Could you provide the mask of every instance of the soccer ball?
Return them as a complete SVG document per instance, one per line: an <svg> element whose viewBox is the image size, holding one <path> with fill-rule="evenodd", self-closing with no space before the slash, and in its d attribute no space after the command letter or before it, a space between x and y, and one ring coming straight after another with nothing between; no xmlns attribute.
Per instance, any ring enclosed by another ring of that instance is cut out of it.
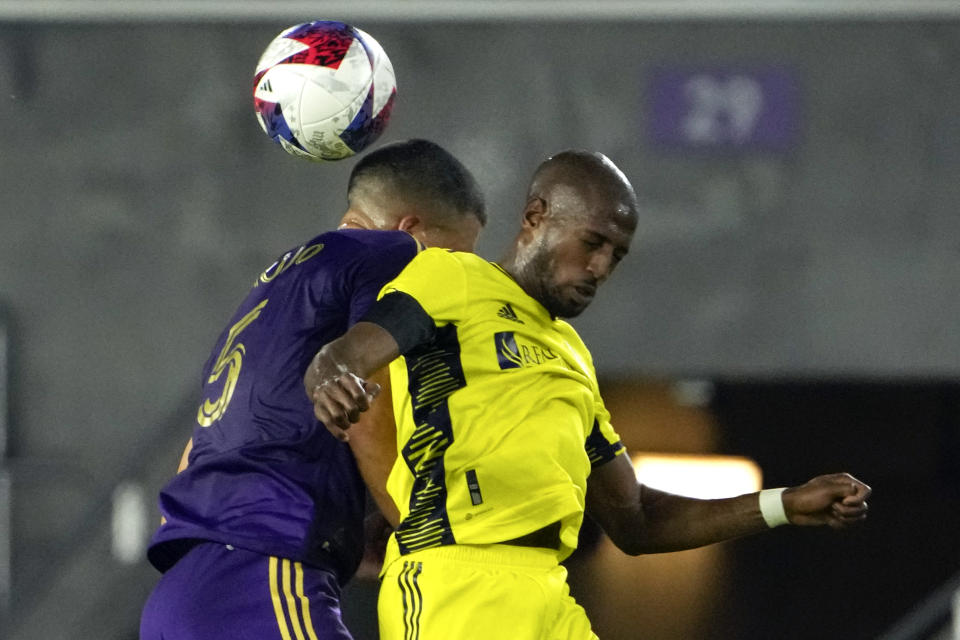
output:
<svg viewBox="0 0 960 640"><path fill-rule="evenodd" d="M259 123L268 136L281 145L288 153L314 161L335 161L354 155L375 141L387 125L396 95L396 81L392 65L386 53L376 40L363 31L342 22L330 21L315 21L290 27L281 33L268 45L257 64L254 82L254 106Z"/></svg>

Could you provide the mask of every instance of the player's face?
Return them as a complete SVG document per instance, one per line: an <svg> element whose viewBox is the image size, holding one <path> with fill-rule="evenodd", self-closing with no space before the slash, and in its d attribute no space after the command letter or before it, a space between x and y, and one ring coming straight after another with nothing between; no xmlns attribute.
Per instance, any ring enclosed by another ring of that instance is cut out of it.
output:
<svg viewBox="0 0 960 640"><path fill-rule="evenodd" d="M635 215L627 202L607 194L580 194L572 194L563 202L548 203L551 213L543 220L541 232L529 265L540 284L538 297L550 313L558 317L571 318L577 316L590 305L599 287L611 274L627 253L636 225Z"/></svg>

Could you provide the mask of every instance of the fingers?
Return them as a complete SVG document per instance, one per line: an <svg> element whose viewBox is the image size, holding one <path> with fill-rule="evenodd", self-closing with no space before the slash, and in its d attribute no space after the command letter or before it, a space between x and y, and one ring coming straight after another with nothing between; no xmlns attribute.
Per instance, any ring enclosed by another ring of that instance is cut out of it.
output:
<svg viewBox="0 0 960 640"><path fill-rule="evenodd" d="M835 473L816 477L794 490L784 492L783 497L792 523L804 525L827 525L833 528L844 528L866 519L868 510L867 499L873 492L870 487L847 473Z"/></svg>
<svg viewBox="0 0 960 640"><path fill-rule="evenodd" d="M327 428L328 432L332 435L338 440L345 443L349 442L349 435L347 431L343 429L336 426L331 426L332 423L324 420L323 424Z"/></svg>
<svg viewBox="0 0 960 640"><path fill-rule="evenodd" d="M368 404L372 402L380 392L381 388L380 384L363 381L361 379L367 398Z"/></svg>
<svg viewBox="0 0 960 640"><path fill-rule="evenodd" d="M831 508L830 518L827 525L835 529L842 529L856 524L866 519L867 515L868 507L865 501L856 506L848 506L841 503L834 503Z"/></svg>
<svg viewBox="0 0 960 640"><path fill-rule="evenodd" d="M831 476L831 480L841 488L838 499L831 504L829 525L834 528L844 528L850 526L866 519L868 512L867 498L872 494L872 488L847 473L839 473Z"/></svg>
<svg viewBox="0 0 960 640"><path fill-rule="evenodd" d="M872 493L871 487L851 477L854 487L854 492L849 498L855 501L864 502Z"/></svg>
<svg viewBox="0 0 960 640"><path fill-rule="evenodd" d="M352 373L346 373L327 380L313 388L311 398L314 408L314 414L338 440L345 442L349 440L347 432L351 424L357 422L361 413L369 409L370 404L380 390L379 385L366 382Z"/></svg>
<svg viewBox="0 0 960 640"><path fill-rule="evenodd" d="M846 496L842 499L842 503L846 505L855 505L864 504L866 500L864 499L870 494L854 494Z"/></svg>
<svg viewBox="0 0 960 640"><path fill-rule="evenodd" d="M868 504L865 502L861 502L854 505L848 505L842 502L838 502L831 505L831 512L833 516L845 520L859 520L866 517L868 510Z"/></svg>
<svg viewBox="0 0 960 640"><path fill-rule="evenodd" d="M872 489L867 485L847 473L838 473L819 477L831 487L834 494L848 504L862 503L871 495Z"/></svg>
<svg viewBox="0 0 960 640"><path fill-rule="evenodd" d="M835 476L844 489L842 501L843 505L852 506L865 505L867 498L871 495L872 490L869 486L846 473L842 473Z"/></svg>
<svg viewBox="0 0 960 640"><path fill-rule="evenodd" d="M345 442L349 440L346 430L350 424L347 411L331 393L330 384L326 384L315 388L312 397L315 417L326 426L329 432L339 440Z"/></svg>

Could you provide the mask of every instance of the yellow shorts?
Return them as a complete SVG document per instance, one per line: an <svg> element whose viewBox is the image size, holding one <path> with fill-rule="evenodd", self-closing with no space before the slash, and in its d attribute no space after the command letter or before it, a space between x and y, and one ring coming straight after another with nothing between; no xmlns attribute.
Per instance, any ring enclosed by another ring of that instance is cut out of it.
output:
<svg viewBox="0 0 960 640"><path fill-rule="evenodd" d="M381 640L487 640L496 639L525 640L597 640L585 612L569 594L566 569L558 564L556 552L550 550L506 545L452 545L419 551L396 558L383 572L378 607Z"/></svg>

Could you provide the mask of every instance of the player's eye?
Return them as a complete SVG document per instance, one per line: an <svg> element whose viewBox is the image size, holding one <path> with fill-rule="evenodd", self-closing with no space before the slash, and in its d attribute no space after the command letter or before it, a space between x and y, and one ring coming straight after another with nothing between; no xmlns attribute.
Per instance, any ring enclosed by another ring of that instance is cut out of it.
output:
<svg viewBox="0 0 960 640"><path fill-rule="evenodd" d="M582 242L584 246L591 250L595 250L600 248L603 244L602 240L592 236L582 238Z"/></svg>

